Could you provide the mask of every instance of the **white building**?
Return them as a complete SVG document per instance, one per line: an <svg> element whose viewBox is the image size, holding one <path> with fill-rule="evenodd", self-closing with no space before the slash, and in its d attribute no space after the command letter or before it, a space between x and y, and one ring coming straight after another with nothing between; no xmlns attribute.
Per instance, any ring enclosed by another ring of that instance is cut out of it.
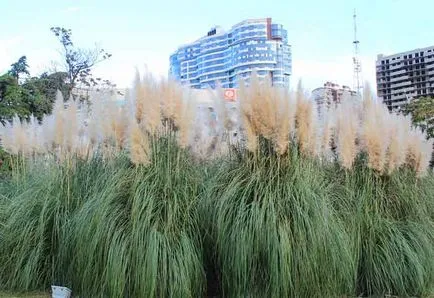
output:
<svg viewBox="0 0 434 298"><path fill-rule="evenodd" d="M349 87L344 85L344 86L330 82L326 82L323 87L317 88L312 91L312 99L316 102L318 109L318 113L321 114L321 112L330 108L334 106L335 107L340 103L345 100L357 100L359 97L356 91L353 90Z"/></svg>
<svg viewBox="0 0 434 298"><path fill-rule="evenodd" d="M434 46L418 49L387 56L379 54L376 63L377 92L379 96L390 110L398 109L409 101L414 98L434 95Z"/></svg>
<svg viewBox="0 0 434 298"><path fill-rule="evenodd" d="M233 26L230 30L226 31L219 27L213 28L204 36L192 43L180 46L170 57L170 65L169 76L187 86L200 89L215 88L218 82L225 88L237 88L239 79L244 78L247 82L253 71L257 73L258 77L269 77L274 86L289 87L289 79L292 70L291 59L291 47L288 42L288 33L282 24L273 22L271 18L245 20Z"/></svg>

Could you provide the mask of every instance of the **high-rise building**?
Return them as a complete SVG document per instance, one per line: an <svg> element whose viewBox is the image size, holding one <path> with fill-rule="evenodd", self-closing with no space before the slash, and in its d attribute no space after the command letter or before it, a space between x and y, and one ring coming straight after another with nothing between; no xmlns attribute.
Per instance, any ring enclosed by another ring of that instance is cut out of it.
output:
<svg viewBox="0 0 434 298"><path fill-rule="evenodd" d="M312 91L312 98L316 104L318 111L320 114L324 111L332 107L336 107L340 103L345 100L355 100L359 99L358 93L347 86L343 85L344 86L330 82L326 82L323 87L317 88Z"/></svg>
<svg viewBox="0 0 434 298"><path fill-rule="evenodd" d="M399 108L414 98L425 96L434 96L434 46L431 47L423 48L386 56L379 54L376 63L377 92L379 96L391 111Z"/></svg>
<svg viewBox="0 0 434 298"><path fill-rule="evenodd" d="M291 70L291 48L288 42L287 32L281 24L273 23L271 18L251 19L243 21L233 26L228 32L219 27L213 28L203 37L192 43L181 46L170 56L170 65L169 76L192 88L202 89L216 86L216 81L220 82L223 88L236 88L238 79L242 78L247 80L254 70L260 78L269 76L274 85L288 87Z"/></svg>

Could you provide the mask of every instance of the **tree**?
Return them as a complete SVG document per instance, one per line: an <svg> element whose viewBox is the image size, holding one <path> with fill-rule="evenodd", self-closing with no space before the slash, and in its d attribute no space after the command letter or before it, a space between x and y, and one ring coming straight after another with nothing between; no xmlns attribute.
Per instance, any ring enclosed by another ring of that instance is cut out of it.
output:
<svg viewBox="0 0 434 298"><path fill-rule="evenodd" d="M422 97L412 101L403 107L402 111L404 115L411 115L414 124L419 127L426 133L428 138L434 138L434 98L426 97Z"/></svg>
<svg viewBox="0 0 434 298"><path fill-rule="evenodd" d="M7 121L11 121L14 115L18 115L22 119L28 119L31 114L28 103L28 98L25 96L24 91L18 84L16 78L8 74L0 76L0 123L4 125Z"/></svg>
<svg viewBox="0 0 434 298"><path fill-rule="evenodd" d="M15 78L18 82L20 74L25 74L29 75L27 60L26 56L23 56L19 58L19 60L15 63L11 64L11 68L8 73L10 75Z"/></svg>
<svg viewBox="0 0 434 298"><path fill-rule="evenodd" d="M404 115L411 115L413 124L421 128L426 134L428 139L434 138L434 98L430 97L422 97L414 100L409 103L403 107L402 111ZM433 153L431 161L431 167L434 167L434 146L433 148Z"/></svg>
<svg viewBox="0 0 434 298"><path fill-rule="evenodd" d="M54 101L54 97L50 98L47 94L44 93L44 89L40 87L40 81L43 79L37 78L31 78L21 85L22 92L21 93L24 101L25 101L30 113L36 117L40 121L42 121L43 117L51 113Z"/></svg>
<svg viewBox="0 0 434 298"><path fill-rule="evenodd" d="M9 74L0 76L0 123L4 124L8 121L12 121L12 118L16 115L22 120L26 120L30 119L30 115L34 115L37 119L41 121L44 115L51 113L54 99L51 99L42 91L40 78L33 78L27 79L21 86L16 79L16 78Z"/></svg>
<svg viewBox="0 0 434 298"><path fill-rule="evenodd" d="M49 74L45 71L39 78L35 77L30 79L38 88L42 94L43 94L54 103L57 91L58 89L63 94L64 98L67 98L69 87L67 83L68 74L65 72L56 72Z"/></svg>
<svg viewBox="0 0 434 298"><path fill-rule="evenodd" d="M72 90L80 84L87 88L97 86L100 79L92 79L91 71L95 65L111 57L112 55L108 53L103 49L93 48L95 49L85 49L76 47L72 40L72 34L71 30L60 27L52 27L51 30L59 40L63 48L63 57L66 74L67 72L68 93L66 98L68 98Z"/></svg>

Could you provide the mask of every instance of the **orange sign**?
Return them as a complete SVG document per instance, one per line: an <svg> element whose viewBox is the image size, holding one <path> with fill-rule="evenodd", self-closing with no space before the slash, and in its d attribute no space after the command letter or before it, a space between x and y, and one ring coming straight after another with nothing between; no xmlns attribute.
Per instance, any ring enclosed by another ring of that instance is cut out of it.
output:
<svg viewBox="0 0 434 298"><path fill-rule="evenodd" d="M225 89L224 94L224 99L228 101L232 101L230 102L236 101L236 93L235 89L231 88L232 89Z"/></svg>

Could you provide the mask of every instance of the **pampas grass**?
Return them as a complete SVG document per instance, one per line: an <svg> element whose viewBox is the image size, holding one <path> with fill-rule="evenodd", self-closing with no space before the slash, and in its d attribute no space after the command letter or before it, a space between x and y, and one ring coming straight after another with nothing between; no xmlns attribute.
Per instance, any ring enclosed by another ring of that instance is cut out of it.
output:
<svg viewBox="0 0 434 298"><path fill-rule="evenodd" d="M329 183L334 184L335 194L339 199L334 201L335 206L353 239L353 255L357 262L356 285L356 295L369 296L396 295L405 297L410 296L422 296L428 294L431 286L434 282L433 242L433 223L431 212L433 197L426 193L433 191L432 178L417 178L411 169L401 169L390 176L380 176L377 171L366 167L362 159L358 159L354 165L353 171L344 173L334 172L329 174Z"/></svg>
<svg viewBox="0 0 434 298"><path fill-rule="evenodd" d="M284 158L279 155L269 156L261 155L259 159L246 155L240 160L220 168L209 183L213 183L206 195L209 201L208 209L213 222L214 238L217 246L216 267L220 269L220 279L225 297L298 297L335 296L337 292L342 295L353 292L353 265L348 246L350 240L341 226L327 200L327 192L332 190L324 183L322 174L313 160L306 160L294 146Z"/></svg>
<svg viewBox="0 0 434 298"><path fill-rule="evenodd" d="M198 110L192 93L172 81L138 73L124 106L119 106L116 99L104 93L93 93L87 107L71 99L67 101L58 93L53 113L38 123L34 118L28 123L16 118L0 130L2 146L10 154L8 162L14 170L12 177L0 182L0 289L43 290L54 282L69 286L81 296L134 297L198 297L206 295L207 285L219 290L213 294L228 297L328 297L396 294L405 296L429 294L434 282L434 200L434 179L428 167L433 145L419 130L412 127L409 118L391 114L366 91L364 102L345 101L318 116L300 85L296 93L276 87L254 75L248 85L240 83L239 102L229 105L221 101L222 90L217 91L211 106L217 117L214 130L208 130L209 116Z"/></svg>
<svg viewBox="0 0 434 298"><path fill-rule="evenodd" d="M337 108L336 114L336 118L337 123L336 125L335 142L337 149L337 155L342 167L348 170L352 169L355 159L359 151L357 144L358 132L359 125L356 116L356 109L349 103L345 102Z"/></svg>
<svg viewBox="0 0 434 298"><path fill-rule="evenodd" d="M314 156L317 152L317 139L316 134L317 130L316 123L316 119L314 116L313 102L302 98L298 97L297 104L296 120L297 126L297 135L300 149L301 153L307 156Z"/></svg>
<svg viewBox="0 0 434 298"><path fill-rule="evenodd" d="M415 171L418 176L423 176L427 173L429 166L433 144L432 140L427 141L423 133L419 129L415 128L410 133L408 146L407 151L406 163Z"/></svg>
<svg viewBox="0 0 434 298"><path fill-rule="evenodd" d="M335 128L335 121L334 117L335 115L335 111L336 110L333 109L323 112L323 116L319 124L320 129L319 132L320 137L319 146L319 153L322 158L326 160L330 160L332 156L332 146L333 146L332 142L333 132Z"/></svg>
<svg viewBox="0 0 434 298"><path fill-rule="evenodd" d="M405 161L406 155L406 151L408 147L408 132L411 126L409 120L405 118L399 117L395 115L390 115L389 119L388 128L389 129L388 134L390 140L388 141L389 145L387 149L386 166L389 175L390 174L403 165Z"/></svg>
<svg viewBox="0 0 434 298"><path fill-rule="evenodd" d="M145 165L149 163L150 159L150 155L149 153L150 149L148 137L144 131L140 130L139 124L133 121L131 125L130 132L130 145L131 159L134 164L139 165Z"/></svg>
<svg viewBox="0 0 434 298"><path fill-rule="evenodd" d="M386 160L386 153L388 146L388 140L390 140L388 124L393 124L389 121L389 116L386 110L386 107L381 104L372 102L368 104L366 108L361 130L362 131L360 141L368 157L368 166L380 173L384 171ZM371 101L372 99L366 97L365 102Z"/></svg>

